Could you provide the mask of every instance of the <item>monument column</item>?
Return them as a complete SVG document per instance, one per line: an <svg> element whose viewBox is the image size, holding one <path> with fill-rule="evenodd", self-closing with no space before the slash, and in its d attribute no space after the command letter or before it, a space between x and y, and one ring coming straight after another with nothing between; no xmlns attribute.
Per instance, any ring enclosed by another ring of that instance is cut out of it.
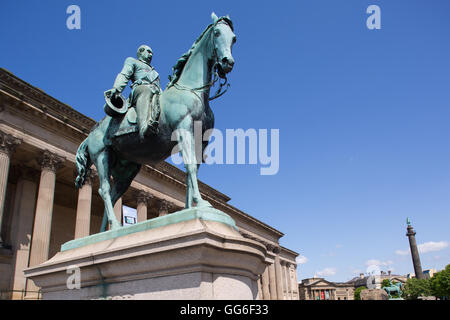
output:
<svg viewBox="0 0 450 320"><path fill-rule="evenodd" d="M410 248L413 264L416 278L418 279L422 279L424 278L421 265L420 258L415 238L416 233L411 225L409 218L407 220L407 232L406 236L409 238Z"/></svg>
<svg viewBox="0 0 450 320"><path fill-rule="evenodd" d="M264 271L261 278L262 282L262 286L263 296L264 300L269 300L271 299L270 295L269 282L269 267L267 266Z"/></svg>
<svg viewBox="0 0 450 320"><path fill-rule="evenodd" d="M147 216L148 204L149 201L152 197L149 193L142 190L140 190L137 194L136 198L137 200L137 221L138 223L147 220Z"/></svg>
<svg viewBox="0 0 450 320"><path fill-rule="evenodd" d="M87 173L84 185L79 189L78 196L77 212L76 216L75 235L75 239L84 237L89 236L90 232L91 209L92 197L92 184L95 174L90 168Z"/></svg>
<svg viewBox="0 0 450 320"><path fill-rule="evenodd" d="M17 146L21 143L21 139L16 138L9 134L0 131L0 247L4 246L3 245L3 241L1 237L2 224L3 218L4 205L5 201L6 191L8 177L10 164L10 158L12 154L15 150Z"/></svg>

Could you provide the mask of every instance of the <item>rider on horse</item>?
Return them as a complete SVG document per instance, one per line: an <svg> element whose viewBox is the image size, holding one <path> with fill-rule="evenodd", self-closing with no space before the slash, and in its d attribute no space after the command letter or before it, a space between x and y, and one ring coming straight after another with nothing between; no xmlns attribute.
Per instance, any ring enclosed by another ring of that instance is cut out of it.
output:
<svg viewBox="0 0 450 320"><path fill-rule="evenodd" d="M132 81L131 87L132 92L129 98L130 106L135 107L137 115L139 134L141 141L144 139L144 135L148 132L157 133L158 121L160 111L157 103L153 104L152 99L155 94L159 95L161 92L159 73L150 65L153 53L151 48L146 45L142 45L138 48L137 55L137 59L130 57L126 59L122 70L117 76L112 89L107 91L107 95L111 97L118 95L124 90L130 80Z"/></svg>

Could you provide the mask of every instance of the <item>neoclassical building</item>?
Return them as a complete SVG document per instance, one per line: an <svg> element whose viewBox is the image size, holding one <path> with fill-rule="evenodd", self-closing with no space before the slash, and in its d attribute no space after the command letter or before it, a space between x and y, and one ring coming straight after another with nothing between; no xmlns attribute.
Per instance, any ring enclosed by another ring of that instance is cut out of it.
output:
<svg viewBox="0 0 450 320"><path fill-rule="evenodd" d="M64 242L99 232L103 211L103 202L98 193L98 180L93 170L82 189L78 190L74 187L75 167L75 156L78 146L88 135L95 121L20 79L5 69L0 69L0 281L0 299L39 298L39 289L29 280L25 280L23 269L41 264L56 254ZM235 221L241 235L264 244L267 249L266 261L267 267L258 280L258 294L260 299L299 299L295 260L297 253L280 245L279 241L283 233L229 204L230 197L199 181L202 196L216 208L230 215ZM143 166L130 188L116 204L115 210L118 220L122 221L122 205L137 209L137 222L172 213L184 207L186 185L184 172L166 162L162 162L156 166Z"/></svg>
<svg viewBox="0 0 450 320"><path fill-rule="evenodd" d="M407 279L405 276L391 274L390 270L387 273L382 270L380 275L374 278L367 274L360 273L359 277L355 277L347 282L332 282L325 279L316 277L304 279L299 283L299 300L354 300L354 292L358 287L367 286L369 281L374 281L372 282L377 289L381 289L381 284L384 279L389 279L394 282L400 282L404 284Z"/></svg>
<svg viewBox="0 0 450 320"><path fill-rule="evenodd" d="M353 300L354 294L354 288L352 284L342 283L336 283L328 281L323 278L309 278L307 279L303 279L299 285L299 299L302 300Z"/></svg>

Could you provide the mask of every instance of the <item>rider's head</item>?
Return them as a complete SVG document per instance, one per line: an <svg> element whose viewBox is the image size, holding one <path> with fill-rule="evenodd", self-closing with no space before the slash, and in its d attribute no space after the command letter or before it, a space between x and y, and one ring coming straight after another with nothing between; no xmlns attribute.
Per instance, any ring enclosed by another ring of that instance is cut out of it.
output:
<svg viewBox="0 0 450 320"><path fill-rule="evenodd" d="M138 60L140 60L148 64L152 63L151 62L153 53L151 48L149 46L145 45L142 45L138 48L137 55Z"/></svg>

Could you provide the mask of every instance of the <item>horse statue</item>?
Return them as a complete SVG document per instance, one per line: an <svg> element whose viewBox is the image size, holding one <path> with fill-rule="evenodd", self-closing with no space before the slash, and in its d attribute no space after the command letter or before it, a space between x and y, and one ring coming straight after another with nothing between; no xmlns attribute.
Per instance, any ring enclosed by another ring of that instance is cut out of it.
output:
<svg viewBox="0 0 450 320"><path fill-rule="evenodd" d="M403 283L399 282L392 284L391 280L389 278L389 286L383 288L387 293L390 299L391 297L392 299L392 293L396 293L400 296L402 295L401 286L402 288L402 284Z"/></svg>
<svg viewBox="0 0 450 320"><path fill-rule="evenodd" d="M92 163L96 167L100 183L99 193L105 203L101 232L106 231L107 221L111 230L118 229L121 225L115 216L113 206L128 188L143 164L153 165L168 158L171 154L180 151L187 173L186 184L187 186L185 208L191 208L195 202L196 207L212 207L210 203L201 198L196 175L201 162L196 158L196 148L201 148L202 156L209 142L204 140L201 146L195 146L193 131L195 123L201 123L202 133L214 127L214 115L208 102L222 95L222 86L227 82L226 75L233 67L232 47L236 41L232 22L229 16L219 18L212 12L213 23L208 26L194 43L189 51L182 56L173 68L173 77L169 77L170 81L166 88L159 96L160 111L158 131L141 139L131 117L124 115L120 117L105 116L100 122L96 124L86 139L80 144L76 155L77 177L75 183L77 188L81 188ZM210 97L210 89L219 78L225 80L217 91L215 96ZM111 175L114 183L111 188Z"/></svg>

